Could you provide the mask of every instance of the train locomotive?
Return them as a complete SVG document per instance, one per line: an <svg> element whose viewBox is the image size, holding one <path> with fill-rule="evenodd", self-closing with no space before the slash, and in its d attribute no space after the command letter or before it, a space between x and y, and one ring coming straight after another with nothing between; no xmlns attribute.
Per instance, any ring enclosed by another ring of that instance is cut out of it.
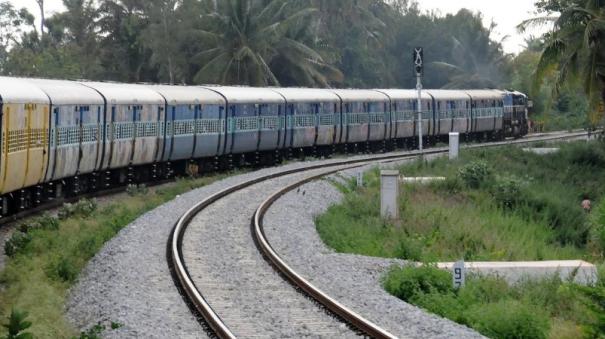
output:
<svg viewBox="0 0 605 339"><path fill-rule="evenodd" d="M53 200L99 191L126 184L162 180L178 175L225 169L247 164L269 165L298 154L329 156L334 153L380 152L405 147L417 147L418 125L418 103L416 90L388 89L361 90L351 89L263 88L219 86L178 86L0 77L0 149L0 216L7 216ZM422 134L428 143L446 139L449 132L459 132L463 139L502 139L506 137L519 137L527 134L527 98L523 93L497 90L422 90Z"/></svg>

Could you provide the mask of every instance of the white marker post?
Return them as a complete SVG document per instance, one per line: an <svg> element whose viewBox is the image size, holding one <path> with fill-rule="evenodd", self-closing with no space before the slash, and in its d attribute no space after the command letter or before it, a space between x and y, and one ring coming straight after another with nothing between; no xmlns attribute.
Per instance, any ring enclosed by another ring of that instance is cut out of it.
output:
<svg viewBox="0 0 605 339"><path fill-rule="evenodd" d="M453 285L455 289L459 289L460 287L464 286L465 282L465 276L466 274L465 269L465 265L463 260L462 260L455 263L452 268L453 281Z"/></svg>
<svg viewBox="0 0 605 339"><path fill-rule="evenodd" d="M398 219L399 217L398 203L399 189L399 172L395 170L382 170L381 173L381 216L385 219Z"/></svg>
<svg viewBox="0 0 605 339"><path fill-rule="evenodd" d="M413 54L415 70L417 78L417 83L416 88L418 92L417 104L418 118L418 131L419 149L422 153L423 149L422 122L422 85L423 63L423 47L416 47Z"/></svg>
<svg viewBox="0 0 605 339"><path fill-rule="evenodd" d="M449 159L452 160L457 159L459 155L459 133L457 132L453 132L449 133Z"/></svg>
<svg viewBox="0 0 605 339"><path fill-rule="evenodd" d="M363 187L363 172L358 172L356 176L356 179L357 187Z"/></svg>

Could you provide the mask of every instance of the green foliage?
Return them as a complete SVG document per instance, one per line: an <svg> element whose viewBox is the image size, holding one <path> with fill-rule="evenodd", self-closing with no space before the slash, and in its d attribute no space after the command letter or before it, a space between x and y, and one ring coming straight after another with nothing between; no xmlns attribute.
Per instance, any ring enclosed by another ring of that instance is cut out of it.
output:
<svg viewBox="0 0 605 339"><path fill-rule="evenodd" d="M490 178L491 172L488 165L485 161L480 160L478 161L474 161L464 166L459 169L458 174L461 179L468 187L473 188L478 188Z"/></svg>
<svg viewBox="0 0 605 339"><path fill-rule="evenodd" d="M77 203L73 204L69 203L65 203L58 211L58 218L62 220L66 219L73 216L77 216L83 218L90 216L97 208L97 204L95 199L80 199Z"/></svg>
<svg viewBox="0 0 605 339"><path fill-rule="evenodd" d="M590 311L594 320L586 325L587 335L593 338L602 337L605 335L605 288L602 284L595 286L577 286L576 288L580 293L586 297L583 301Z"/></svg>
<svg viewBox="0 0 605 339"><path fill-rule="evenodd" d="M494 303L481 305L471 308L466 315L469 321L469 325L481 333L491 338L532 338L539 339L548 337L548 332L550 328L549 319L543 310L531 305L514 300L504 300Z"/></svg>
<svg viewBox="0 0 605 339"><path fill-rule="evenodd" d="M594 334L603 333L598 329L592 332L582 333L581 327L591 328L597 325L603 315L594 312L602 312L602 308L593 311L591 305L602 301L599 297L591 296L586 298L583 291L595 291L594 287L583 287L563 281L556 276L548 277L542 280L524 280L514 285L509 285L502 279L495 276L479 276L471 274L467 276L466 284L458 290L454 290L450 272L441 270L430 266L413 267L409 266L401 267L393 266L383 278L383 286L391 294L434 313L470 327L491 338L543 338L578 337L590 333Z"/></svg>
<svg viewBox="0 0 605 339"><path fill-rule="evenodd" d="M27 226L27 235L30 240L8 259L0 275L0 282L4 288L0 290L0 315L8 316L11 307L28 308L33 325L30 330L36 337L47 338L70 338L79 335L63 317L65 300L67 292L89 260L97 253L102 246L124 227L142 214L186 191L205 185L226 176L225 174L195 179L185 179L149 189L148 195L118 196L98 208L93 201L85 201L74 204L69 208L70 217L60 221L47 215L24 223L36 227ZM94 328L83 333L89 337L100 336ZM112 323L112 329L119 327L119 323Z"/></svg>
<svg viewBox="0 0 605 339"><path fill-rule="evenodd" d="M144 184L129 184L126 189L127 194L131 196L142 195L146 195L149 191L148 187Z"/></svg>
<svg viewBox="0 0 605 339"><path fill-rule="evenodd" d="M521 196L522 188L522 183L517 178L510 176L512 177L497 177L494 185L492 191L495 200L504 208L511 209L517 205L522 198Z"/></svg>
<svg viewBox="0 0 605 339"><path fill-rule="evenodd" d="M33 324L25 319L29 316L27 312L18 310L13 308L10 315L7 323L2 325L7 329L8 333L5 339L29 339L34 338L32 334L28 332L24 332Z"/></svg>
<svg viewBox="0 0 605 339"><path fill-rule="evenodd" d="M3 74L116 81L182 83L214 82L224 84L280 84L285 86L338 87L413 87L414 83L409 59L401 57L402 51L412 51L418 44L425 47L427 61L425 81L428 88L449 85L503 87L507 84L511 58L503 52L501 43L493 39L493 27L484 27L481 14L463 10L453 15L440 16L422 11L414 1L334 0L269 1L251 0L179 0L125 1L66 1L65 11L46 17L44 32L32 30L33 16L25 10L19 11L4 3L6 10L0 10L0 23L5 23L7 38L0 37L0 63ZM437 65L436 61L455 66L445 71Z"/></svg>
<svg viewBox="0 0 605 339"><path fill-rule="evenodd" d="M419 267L408 266L402 268L392 267L384 282L385 288L392 294L406 301L412 301L419 296L423 294L439 293L446 294L453 291L451 275L446 271L428 265L424 265Z"/></svg>
<svg viewBox="0 0 605 339"><path fill-rule="evenodd" d="M30 234L19 231L15 231L12 235L10 239L5 242L4 247L4 251L7 256L11 257L19 253L31 242L32 238Z"/></svg>
<svg viewBox="0 0 605 339"><path fill-rule="evenodd" d="M549 32L544 35L545 44L535 74L534 93L540 88L547 77L554 75L553 96L558 96L562 88L569 83L573 83L582 88L587 98L589 123L592 128L603 122L602 112L598 110L599 103L605 103L605 49L603 45L605 34L605 26L603 22L605 18L605 5L602 1L588 0L573 0L571 1L561 1L541 2L536 5L545 13L548 20L554 23L554 30ZM539 18L527 21L521 27L525 27L535 23L544 22L544 15ZM558 16L555 12L561 12Z"/></svg>
<svg viewBox="0 0 605 339"><path fill-rule="evenodd" d="M81 332L78 338L79 339L100 339L102 338L102 334L105 330L105 326L104 326L99 323L85 331Z"/></svg>
<svg viewBox="0 0 605 339"><path fill-rule="evenodd" d="M460 160L452 162L441 158L430 162L415 162L404 166L399 170L407 176L445 176L448 180L427 185L401 185L400 213L406 217L398 221L384 221L379 214L379 172L375 169L364 174L364 188L357 188L352 180L346 180L340 186L344 196L342 203L332 206L315 220L318 232L323 241L338 252L421 261L482 260L538 260L573 259L601 260L605 251L605 228L595 220L599 215L599 203L593 203L592 218L580 207L583 197L588 195L593 201L605 195L605 167L601 163L605 150L600 142L560 144L560 152L544 155L537 155L512 147L489 150L474 150L463 153ZM489 174L491 168L499 170L497 175Z"/></svg>

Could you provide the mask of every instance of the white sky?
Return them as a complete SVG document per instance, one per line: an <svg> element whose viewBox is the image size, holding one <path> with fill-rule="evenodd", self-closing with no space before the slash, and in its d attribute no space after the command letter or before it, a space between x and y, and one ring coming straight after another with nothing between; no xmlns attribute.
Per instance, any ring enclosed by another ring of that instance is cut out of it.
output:
<svg viewBox="0 0 605 339"><path fill-rule="evenodd" d="M519 53L523 48L524 38L532 33L538 36L542 31L532 31L522 35L516 31L516 26L522 21L533 16L535 0L509 0L505 1L483 0L418 0L422 10L437 10L443 15L450 13L455 14L460 8L467 8L474 11L480 11L483 13L485 26L489 26L492 20L498 24L496 29L494 38L498 40L504 36L510 36L504 43L505 52L512 53ZM27 7L34 15L39 16L39 10L35 0L9 0L16 8ZM45 0L46 14L48 16L55 12L63 10L62 0Z"/></svg>

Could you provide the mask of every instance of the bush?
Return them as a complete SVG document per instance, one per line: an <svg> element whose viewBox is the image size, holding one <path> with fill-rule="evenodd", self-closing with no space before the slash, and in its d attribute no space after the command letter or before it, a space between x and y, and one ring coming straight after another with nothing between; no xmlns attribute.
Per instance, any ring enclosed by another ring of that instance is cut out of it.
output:
<svg viewBox="0 0 605 339"><path fill-rule="evenodd" d="M19 231L15 231L12 235L10 239L5 242L4 247L5 254L10 257L12 257L16 254L21 252L31 241L32 237L30 234Z"/></svg>
<svg viewBox="0 0 605 339"><path fill-rule="evenodd" d="M479 161L474 161L460 168L458 172L459 176L466 185L471 188L479 188L488 179L491 174L491 172L488 166L487 162L481 160Z"/></svg>
<svg viewBox="0 0 605 339"><path fill-rule="evenodd" d="M426 265L419 267L407 266L402 268L398 267L393 267L390 271L383 283L386 290L393 295L405 301L412 301L423 294L436 293L445 293L453 291L452 280L450 273L432 266Z"/></svg>
<svg viewBox="0 0 605 339"><path fill-rule="evenodd" d="M61 257L54 267L54 272L62 281L67 282L71 282L75 281L79 271L75 264L70 260L64 257Z"/></svg>
<svg viewBox="0 0 605 339"><path fill-rule="evenodd" d="M422 261L422 253L423 245L419 241L408 238L404 239L400 240L397 248L395 253L397 258L410 260L417 261Z"/></svg>
<svg viewBox="0 0 605 339"><path fill-rule="evenodd" d="M593 215L592 213L590 220L591 234L591 239L593 244L596 248L596 250L600 252L602 256L605 251L605 199L594 209Z"/></svg>
<svg viewBox="0 0 605 339"><path fill-rule="evenodd" d="M148 187L144 184L138 184L140 185L134 184L129 184L126 189L127 194L131 196L142 195L146 195L149 191Z"/></svg>
<svg viewBox="0 0 605 339"><path fill-rule="evenodd" d="M521 201L522 185L521 181L513 177L498 177L492 189L492 194L497 203L503 207L510 209L517 205Z"/></svg>
<svg viewBox="0 0 605 339"><path fill-rule="evenodd" d="M452 194L456 194L462 191L463 187L463 183L461 181L459 177L455 176L456 177L448 177L443 181L435 181L430 184L432 188L439 191L443 191Z"/></svg>
<svg viewBox="0 0 605 339"><path fill-rule="evenodd" d="M548 315L542 310L536 307L513 300L503 300L498 302L485 304L479 304L473 307L467 312L465 316L470 326L488 337L496 339L503 338L534 338L536 339L547 338L550 328Z"/></svg>
<svg viewBox="0 0 605 339"><path fill-rule="evenodd" d="M58 211L58 218L62 220L66 219L72 216L77 216L85 218L91 215L97 208L97 204L95 199L80 199L77 203L73 204L69 203L65 203Z"/></svg>
<svg viewBox="0 0 605 339"><path fill-rule="evenodd" d="M45 212L38 220L38 221L42 228L52 230L57 230L59 227L59 220L56 218L46 213Z"/></svg>

